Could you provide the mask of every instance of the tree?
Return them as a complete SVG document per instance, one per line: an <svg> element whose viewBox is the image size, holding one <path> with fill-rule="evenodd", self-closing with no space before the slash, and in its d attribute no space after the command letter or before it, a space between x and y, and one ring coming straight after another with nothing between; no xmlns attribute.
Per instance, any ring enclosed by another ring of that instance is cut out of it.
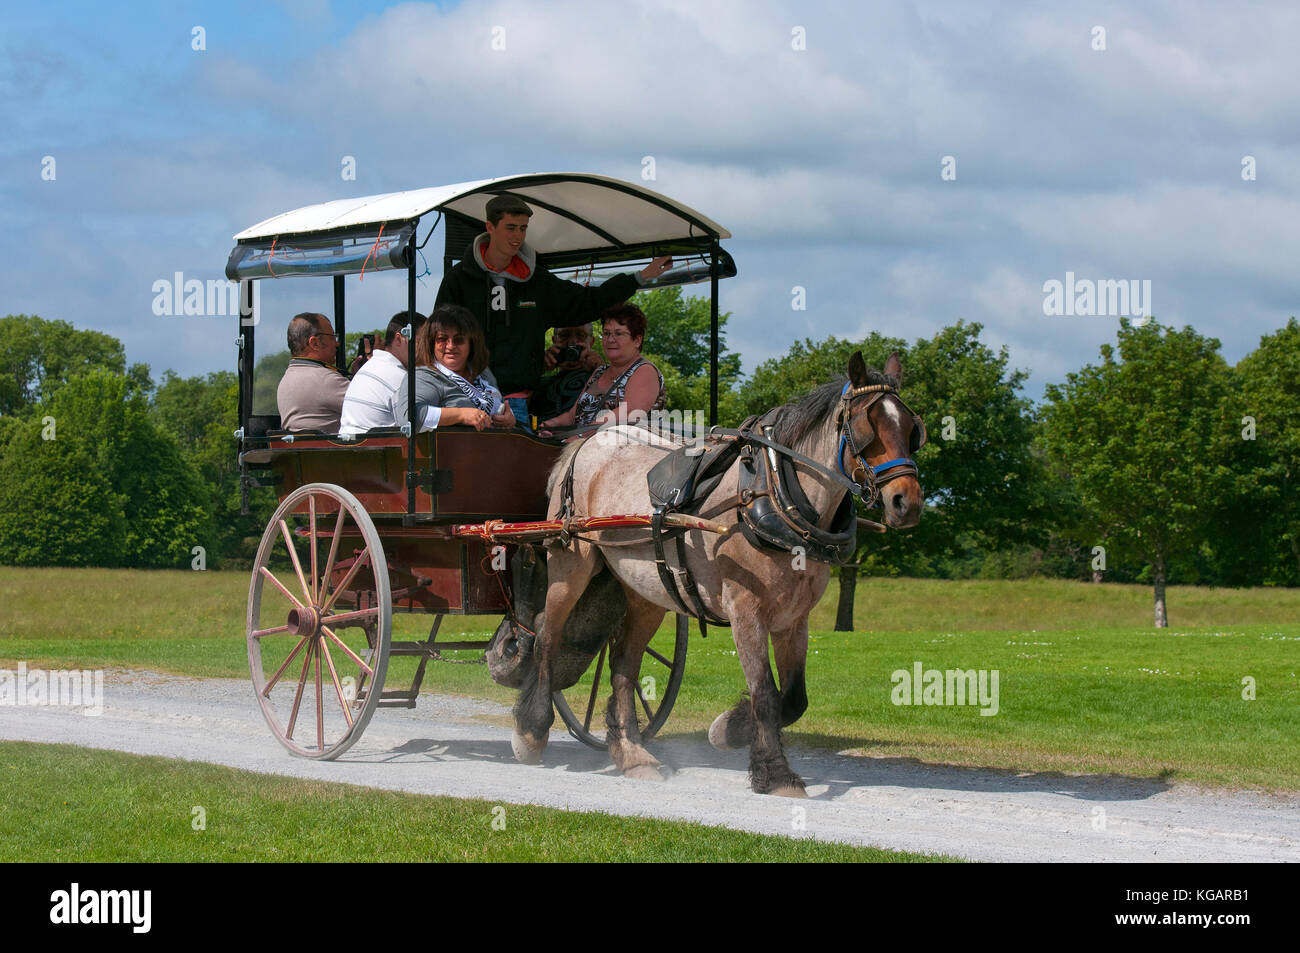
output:
<svg viewBox="0 0 1300 953"><path fill-rule="evenodd" d="M127 373L123 346L116 338L98 331L77 329L67 322L25 315L10 315L0 319L0 415L20 414L38 403L48 401L58 388L77 375L98 367L116 374ZM136 387L145 387L148 380L148 369L143 365L133 365L129 373Z"/></svg>
<svg viewBox="0 0 1300 953"><path fill-rule="evenodd" d="M1156 628L1167 626L1166 587L1172 563L1195 552L1204 538L1211 515L1228 489L1231 473L1220 463L1227 442L1235 433L1224 420L1222 398L1231 389L1227 366L1218 353L1219 341L1201 336L1188 326L1177 332L1153 322L1138 328L1123 319L1118 335L1118 361L1112 345L1101 347L1102 362L1067 375L1066 384L1047 387L1043 439L1048 450L1072 478L1099 542L1107 549L1107 559L1136 558L1149 562Z"/></svg>
<svg viewBox="0 0 1300 953"><path fill-rule="evenodd" d="M1300 419L1300 323L1292 316L1285 328L1262 338L1257 349L1242 359L1235 370L1236 395L1224 411L1230 430L1238 430L1227 459L1236 485L1230 504L1223 512L1210 547L1227 573L1244 564L1254 582L1295 585L1300 579Z"/></svg>
<svg viewBox="0 0 1300 953"><path fill-rule="evenodd" d="M684 296L680 285L635 294L631 302L641 308L647 318L647 332L642 352L654 353L668 362L685 379L700 377L708 379L710 362L710 311L708 298ZM740 356L728 351L725 344L725 328L731 313L722 311L719 315L719 379L737 379L740 375Z"/></svg>
<svg viewBox="0 0 1300 953"><path fill-rule="evenodd" d="M709 304L706 298L684 297L680 285L638 293L631 301L643 310L647 318L647 330L641 353L656 365L664 376L668 408L701 411L707 416L710 396L710 329ZM731 313L719 313L719 351L718 372L719 422L725 424L737 422L736 388L741 379L740 356L729 351L725 342L725 327Z"/></svg>
<svg viewBox="0 0 1300 953"><path fill-rule="evenodd" d="M198 475L182 458L173 440L151 425L144 393L132 379L97 367L71 378L31 414L5 429L0 469L0 563L22 565L59 565L161 567L190 565L192 546L211 544L205 495Z"/></svg>
<svg viewBox="0 0 1300 953"><path fill-rule="evenodd" d="M248 557L276 505L275 495L267 490L250 494L248 515L241 514L237 439L233 436L238 424L238 401L237 380L234 372L213 372L204 377L182 378L168 371L154 397L150 413L158 428L174 437L184 458L198 473L207 490L211 520L214 528L213 565Z"/></svg>

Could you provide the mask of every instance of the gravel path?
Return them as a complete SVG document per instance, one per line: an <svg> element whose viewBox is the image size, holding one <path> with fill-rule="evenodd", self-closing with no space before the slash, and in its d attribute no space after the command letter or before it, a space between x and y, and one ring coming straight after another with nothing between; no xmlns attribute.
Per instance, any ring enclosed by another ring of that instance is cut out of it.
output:
<svg viewBox="0 0 1300 953"><path fill-rule="evenodd" d="M718 752L702 742L651 742L650 751L677 772L664 784L632 781L614 775L606 754L588 749L560 730L554 731L542 767L516 765L511 750L506 708L489 702L426 693L415 710L388 709L377 712L363 738L337 762L319 763L291 757L270 735L246 680L184 678L137 672L107 672L103 715L89 718L76 709L40 707L0 708L0 739L72 744L221 764L253 771L413 792L692 821L738 829L996 861L1300 861L1300 796L1205 792L1155 781L1107 777L1075 777L922 765L906 760L857 758L791 748L791 765L808 781L808 801L757 796L748 790L745 752Z"/></svg>

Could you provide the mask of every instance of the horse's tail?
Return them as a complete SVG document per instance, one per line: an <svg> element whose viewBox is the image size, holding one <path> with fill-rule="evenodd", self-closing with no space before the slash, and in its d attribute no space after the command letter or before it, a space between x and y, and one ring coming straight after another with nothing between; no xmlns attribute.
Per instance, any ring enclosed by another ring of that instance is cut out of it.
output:
<svg viewBox="0 0 1300 953"><path fill-rule="evenodd" d="M586 439L574 441L566 445L562 452L552 467L547 478L546 491L548 499L553 496L557 485L563 478L573 458L582 448L586 444Z"/></svg>

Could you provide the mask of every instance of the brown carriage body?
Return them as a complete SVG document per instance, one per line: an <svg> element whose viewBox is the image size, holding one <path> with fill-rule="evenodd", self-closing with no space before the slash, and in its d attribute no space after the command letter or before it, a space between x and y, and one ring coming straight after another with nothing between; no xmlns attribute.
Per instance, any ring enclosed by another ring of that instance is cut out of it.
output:
<svg viewBox="0 0 1300 953"><path fill-rule="evenodd" d="M393 582L393 611L453 614L492 614L509 609L502 586L510 586L508 564L514 547L507 543L501 581L491 569L492 553L487 541L452 536L453 525L499 519L515 522L544 520L547 507L545 488L548 471L561 450L560 445L519 431L482 431L459 427L438 429L416 436L415 471L428 481L415 487L413 511L408 515L408 439L400 433L367 435L348 441L317 434L268 434L266 449L249 452L245 458L271 473L281 501L309 484L329 484L349 490L364 507L377 528ZM373 574L363 569L340 601L347 605L355 604L349 593L373 591ZM348 523L342 539L353 546L361 540L360 529ZM344 559L332 574L331 586L339 584L351 563ZM323 500L317 506L318 521L338 512ZM305 498L288 512L307 516L309 503ZM323 526L317 535L328 540L331 531Z"/></svg>

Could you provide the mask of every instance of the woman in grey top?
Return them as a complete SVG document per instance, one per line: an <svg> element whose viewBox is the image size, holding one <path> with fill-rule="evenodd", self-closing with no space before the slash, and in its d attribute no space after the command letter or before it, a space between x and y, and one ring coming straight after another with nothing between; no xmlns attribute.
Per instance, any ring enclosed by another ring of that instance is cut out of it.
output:
<svg viewBox="0 0 1300 953"><path fill-rule="evenodd" d="M436 309L416 335L415 406L420 431L451 425L469 425L481 431L489 426L507 428L515 426L515 417L506 405L491 373L487 370L488 352L478 323L468 309L457 305L445 305ZM408 420L408 380L404 379L396 397L394 409L399 426Z"/></svg>

